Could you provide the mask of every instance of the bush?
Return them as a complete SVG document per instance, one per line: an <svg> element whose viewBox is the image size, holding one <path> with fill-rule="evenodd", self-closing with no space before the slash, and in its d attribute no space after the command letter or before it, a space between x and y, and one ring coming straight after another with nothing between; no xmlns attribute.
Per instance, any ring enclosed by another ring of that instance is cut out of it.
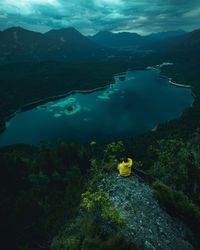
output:
<svg viewBox="0 0 200 250"><path fill-rule="evenodd" d="M196 235L200 230L200 207L193 203L193 201L187 197L184 193L180 191L176 191L167 186L163 183L159 181L155 181L157 182L154 182L153 186L155 190L155 196L163 207L165 207L170 214L178 217L184 221L193 231Z"/></svg>
<svg viewBox="0 0 200 250"><path fill-rule="evenodd" d="M113 142L105 146L104 150L101 150L101 153L97 154L99 155L92 156L94 157L90 160L92 172L98 175L99 175L100 172L107 173L111 173L117 170L117 166L119 162L119 160L123 155L125 151L123 142L121 141L116 141L118 142Z"/></svg>
<svg viewBox="0 0 200 250"><path fill-rule="evenodd" d="M116 209L113 208L109 200L109 196L102 191L94 192L88 192L88 191L82 194L81 215L79 219L72 227L68 226L68 232L64 233L63 237L57 237L53 242L51 248L52 250L61 248L66 249L83 249L88 250L92 249L99 250L110 250L115 249L126 250L143 249L136 246L126 238L126 236L122 234L123 226L125 225L123 220Z"/></svg>
<svg viewBox="0 0 200 250"><path fill-rule="evenodd" d="M158 141L156 147L150 147L148 153L154 156L155 159L149 171L149 172L153 177L157 178L163 182L167 185L178 190L186 192L193 186L193 178L192 180L191 175L195 170L194 162L190 151L181 139L171 139L169 140L162 140Z"/></svg>

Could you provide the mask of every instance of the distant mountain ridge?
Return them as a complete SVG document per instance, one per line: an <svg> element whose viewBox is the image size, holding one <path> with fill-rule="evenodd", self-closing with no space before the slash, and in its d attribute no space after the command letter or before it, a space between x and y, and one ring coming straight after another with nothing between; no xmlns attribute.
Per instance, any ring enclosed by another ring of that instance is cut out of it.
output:
<svg viewBox="0 0 200 250"><path fill-rule="evenodd" d="M52 30L44 34L27 30L20 27L13 27L0 32L0 62L10 62L32 60L40 61L41 60L79 60L91 58L102 57L108 54L109 49L105 50L102 46L96 44L89 39L73 28L69 28L57 30Z"/></svg>
<svg viewBox="0 0 200 250"><path fill-rule="evenodd" d="M132 56L135 52L146 53L166 53L173 58L186 57L190 59L192 55L196 58L200 58L200 30L198 30L188 33L181 30L163 32L142 36L136 33L123 32L119 33L105 32L100 32L93 36L87 37L83 35L73 27L56 30L51 30L43 34L39 32L35 32L24 29L20 27L13 27L0 32L0 63L21 62L29 61L30 62L34 61L38 62L43 61L75 61L96 60L116 57L129 57L131 52Z"/></svg>
<svg viewBox="0 0 200 250"><path fill-rule="evenodd" d="M115 33L104 31L106 32L100 32L95 35L90 37L90 39L100 45L110 48L122 48L143 49L156 49L157 43L159 42L164 47L166 41L172 40L176 38L176 37L180 37L188 33L182 30L178 30L176 31L170 31L155 33L146 36L142 36L136 33L127 32L123 32Z"/></svg>
<svg viewBox="0 0 200 250"><path fill-rule="evenodd" d="M108 47L115 48L133 46L137 46L139 42L140 44L142 41L142 36L136 33L125 32L115 33L114 33L107 31L103 32L100 32L95 35L91 37L90 37L92 41L96 42L97 44L102 45Z"/></svg>
<svg viewBox="0 0 200 250"><path fill-rule="evenodd" d="M170 48L168 52L171 57L182 58L186 59L184 60L188 60L199 61L200 59L200 29L196 30L194 30L194 31L190 33L175 46L171 48Z"/></svg>
<svg viewBox="0 0 200 250"><path fill-rule="evenodd" d="M180 36L187 34L188 33L183 30L176 30L172 31L168 31L155 33L153 33L144 37L151 39L149 38L156 40L168 39L169 38Z"/></svg>

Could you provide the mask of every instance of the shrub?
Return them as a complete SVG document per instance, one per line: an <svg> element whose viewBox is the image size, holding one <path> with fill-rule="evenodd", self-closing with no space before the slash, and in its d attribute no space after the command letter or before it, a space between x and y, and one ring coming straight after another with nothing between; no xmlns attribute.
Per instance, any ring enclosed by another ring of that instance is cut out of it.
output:
<svg viewBox="0 0 200 250"><path fill-rule="evenodd" d="M60 237L55 239L52 245L52 249L60 248L61 246L65 249L83 249L90 250L88 249L107 250L118 249L122 250L137 249L142 249L136 247L133 243L128 240L122 233L124 222L117 210L113 208L109 200L109 196L102 190L94 193L88 191L82 194L81 214L81 218L77 222L77 224L73 226L74 228L68 231L64 238Z"/></svg>
<svg viewBox="0 0 200 250"><path fill-rule="evenodd" d="M173 139L169 140L162 140L158 141L156 147L150 147L148 153L154 156L155 159L149 171L151 175L157 178L166 184L173 188L186 192L193 183L190 177L191 173L195 168L191 153L187 147L182 140L178 139Z"/></svg>
<svg viewBox="0 0 200 250"><path fill-rule="evenodd" d="M194 232L195 233L199 232L200 228L200 207L193 203L193 201L187 197L184 193L180 191L176 191L167 186L163 183L159 181L155 181L157 182L154 182L153 186L155 190L155 196L158 200L162 206L164 206L171 215L173 215L177 216L183 220Z"/></svg>
<svg viewBox="0 0 200 250"><path fill-rule="evenodd" d="M124 145L122 141L117 141L119 142L113 142L109 144L106 145L104 150L103 151L103 155L101 154L95 156L90 160L91 168L92 166L92 171L96 173L97 174L99 174L100 171L104 173L111 173L117 170L117 166L120 158L123 156L125 149L124 150Z"/></svg>
<svg viewBox="0 0 200 250"><path fill-rule="evenodd" d="M119 142L113 142L109 144L107 144L103 152L104 152L104 160L109 161L109 160L114 158L117 159L121 158L123 156L125 149L124 150L124 145L122 141L117 141Z"/></svg>

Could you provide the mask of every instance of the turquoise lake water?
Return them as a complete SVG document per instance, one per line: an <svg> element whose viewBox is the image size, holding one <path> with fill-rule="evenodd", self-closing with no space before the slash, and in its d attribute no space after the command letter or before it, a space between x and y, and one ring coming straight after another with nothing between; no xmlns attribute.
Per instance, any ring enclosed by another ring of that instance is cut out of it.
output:
<svg viewBox="0 0 200 250"><path fill-rule="evenodd" d="M115 76L115 84L111 84L105 89L90 93L75 93L65 98L45 104L24 112L19 112L11 119L7 123L7 128L0 136L0 146L5 145L21 143L36 144L41 141L50 142L54 142L60 139L70 142L95 141L103 141L132 137L155 128L158 124L179 117L186 108L192 105L193 101L192 92L190 88L186 88L174 86L166 79L161 78L158 70L136 70L132 71L127 71L124 75L125 79L119 76Z"/></svg>

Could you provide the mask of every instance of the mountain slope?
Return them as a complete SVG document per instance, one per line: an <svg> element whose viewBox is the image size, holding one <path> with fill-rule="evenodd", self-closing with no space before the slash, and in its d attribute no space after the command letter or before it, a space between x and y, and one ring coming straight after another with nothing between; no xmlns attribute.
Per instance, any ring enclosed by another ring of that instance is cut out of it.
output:
<svg viewBox="0 0 200 250"><path fill-rule="evenodd" d="M38 55L37 51L39 47L39 45L44 41L43 36L41 33L29 31L19 27L13 27L1 32L0 35L0 62L5 61L10 61L27 60L27 59Z"/></svg>
<svg viewBox="0 0 200 250"><path fill-rule="evenodd" d="M146 36L146 38L154 40L159 40L166 39L179 36L186 34L186 32L182 30L177 30L173 31L169 31L163 32L153 33L149 35Z"/></svg>
<svg viewBox="0 0 200 250"><path fill-rule="evenodd" d="M141 42L142 44L143 37L135 33L123 32L119 33L105 32L100 32L95 35L91 37L92 41L96 42L98 44L108 47L114 48L129 47L137 47Z"/></svg>
<svg viewBox="0 0 200 250"><path fill-rule="evenodd" d="M155 50L155 51L167 48L175 45L178 39L181 38L187 33L181 30L176 30L178 31L171 31L156 33L151 34L146 36L142 36L136 33L126 32L117 33L107 32L100 32L90 38L95 42L106 47L114 48L118 48L122 49L127 48L131 48L134 50Z"/></svg>
<svg viewBox="0 0 200 250"><path fill-rule="evenodd" d="M109 194L111 200L114 207L119 210L121 216L126 222L126 228L125 235L130 239L132 238L135 242L140 244L145 245L145 249L175 249L179 250L186 249L194 249L190 242L188 240L188 235L192 235L191 231L181 222L175 220L162 210L159 205L153 194L154 190L142 180L137 177L136 175L126 178L114 174L109 176L108 176L101 181L100 188L104 188Z"/></svg>
<svg viewBox="0 0 200 250"><path fill-rule="evenodd" d="M186 33L175 36L167 37L160 39L155 39L153 36L153 39L150 35L150 39L148 38L146 38L150 40L144 44L140 48L140 49L145 50L152 50L154 52L162 53L169 50L170 49L175 47L179 45L188 35L187 33Z"/></svg>
<svg viewBox="0 0 200 250"><path fill-rule="evenodd" d="M200 60L200 29L198 30L196 30L190 33L181 40L180 39L179 43L168 51L169 56L175 59L179 59L189 60L195 62Z"/></svg>
<svg viewBox="0 0 200 250"><path fill-rule="evenodd" d="M0 62L8 62L29 61L36 60L34 61L49 60L79 60L92 58L105 56L105 54L109 52L102 47L96 44L73 28L62 29L58 30L52 30L44 34L39 33L26 30L19 27L14 27L3 31L0 34Z"/></svg>
<svg viewBox="0 0 200 250"><path fill-rule="evenodd" d="M122 177L115 173L101 174L102 179L97 180L97 176L90 176L90 181L87 186L86 192L82 194L82 200L78 215L70 224L65 225L64 231L59 233L52 241L51 250L60 249L63 245L63 249L71 249L71 242L65 243L68 239L76 239L78 247L75 249L119 249L152 250L159 249L194 250L195 241L191 230L182 223L169 215L161 208L154 196L154 190L136 175L133 174L129 177ZM125 244L129 241L129 245Z"/></svg>
<svg viewBox="0 0 200 250"><path fill-rule="evenodd" d="M48 52L52 54L56 53L55 57L72 58L86 58L99 56L104 55L104 48L92 42L91 40L84 36L74 28L65 28L67 29L53 30L52 30L44 34L44 36L48 41L49 49L48 47Z"/></svg>

